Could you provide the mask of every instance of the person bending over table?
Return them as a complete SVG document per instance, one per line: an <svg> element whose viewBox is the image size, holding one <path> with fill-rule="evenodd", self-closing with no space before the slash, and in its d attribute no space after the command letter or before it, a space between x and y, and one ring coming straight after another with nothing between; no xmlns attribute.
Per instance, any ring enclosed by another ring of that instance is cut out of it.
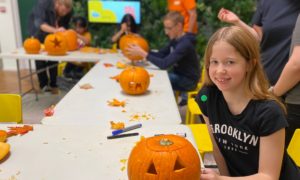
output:
<svg viewBox="0 0 300 180"><path fill-rule="evenodd" d="M33 8L30 14L29 19L29 25L28 29L29 35L38 38L40 42L44 42L45 37L49 34L67 30L68 29L70 20L72 15L72 8L73 0L38 0L36 4ZM58 94L59 92L57 84L57 66L49 69L50 82L47 73L47 71L43 71L38 74L39 85L42 92L50 91L54 94ZM37 71L54 65L59 63L58 62L38 60L35 61Z"/></svg>
<svg viewBox="0 0 300 180"><path fill-rule="evenodd" d="M285 115L285 107L272 93L268 91L269 84L263 70L260 59L259 43L251 33L236 26L220 28L210 39L208 43L204 58L206 71L205 83L195 99L201 109L213 143L214 155L220 174L211 169L203 169L201 176L201 180L225 180L229 179L258 180L291 180L300 179L300 171L296 165L287 153L284 143L285 139L285 129L288 125Z"/></svg>
<svg viewBox="0 0 300 180"><path fill-rule="evenodd" d="M92 37L90 32L88 32L88 23L86 19L86 18L80 16L78 17L73 18L72 22L73 22L75 28L74 29L77 34L78 43L80 47L87 46L89 46L91 42L91 39ZM84 74L84 69L89 67L89 65L93 66L92 65L91 63L83 62L68 62L66 65L66 66L63 73L66 78L69 78L73 79L78 80L82 78Z"/></svg>
<svg viewBox="0 0 300 180"><path fill-rule="evenodd" d="M183 30L183 26L184 18L179 12L175 11L170 11L163 19L164 28L165 34L169 37L170 41L165 47L161 49L157 52L151 51L149 53L145 51L137 45L132 45L127 49L129 54L135 55L139 55L143 57L155 65L162 69L173 68L168 72L169 77L173 90L177 91L189 91L194 90L197 86L200 76L200 63L196 53L194 36L190 36L186 34ZM187 101L184 98L183 101Z"/></svg>
<svg viewBox="0 0 300 180"><path fill-rule="evenodd" d="M134 33L134 34L138 33L138 28L134 18L131 14L125 14L122 19L120 24L120 28L118 32L115 33L111 39L112 43L116 43L118 48L119 48L119 42L122 36L126 35L127 34Z"/></svg>

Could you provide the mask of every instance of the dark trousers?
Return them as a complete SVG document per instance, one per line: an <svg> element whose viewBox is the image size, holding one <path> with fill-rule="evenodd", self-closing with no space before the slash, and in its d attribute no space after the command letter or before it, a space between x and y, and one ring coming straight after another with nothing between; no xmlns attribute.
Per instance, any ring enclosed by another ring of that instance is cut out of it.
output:
<svg viewBox="0 0 300 180"><path fill-rule="evenodd" d="M40 88L44 88L42 87L49 85L54 88L57 87L57 66L55 66L53 67L48 69L37 74L38 76L39 84ZM48 67L53 65L57 65L59 63L55 61L43 61L37 60L35 61L36 69L37 71ZM50 76L50 80L49 82L48 74L48 72Z"/></svg>
<svg viewBox="0 0 300 180"><path fill-rule="evenodd" d="M185 77L172 72L169 72L168 75L169 78L172 86L172 89L176 91L187 91L194 90L197 86L197 82L195 81Z"/></svg>
<svg viewBox="0 0 300 180"><path fill-rule="evenodd" d="M299 105L295 104L287 104L287 110L288 112L287 116L287 120L289 124L289 127L286 128L286 137L285 142L287 148L288 146L290 141L293 135L295 130L298 128L300 128L300 103Z"/></svg>

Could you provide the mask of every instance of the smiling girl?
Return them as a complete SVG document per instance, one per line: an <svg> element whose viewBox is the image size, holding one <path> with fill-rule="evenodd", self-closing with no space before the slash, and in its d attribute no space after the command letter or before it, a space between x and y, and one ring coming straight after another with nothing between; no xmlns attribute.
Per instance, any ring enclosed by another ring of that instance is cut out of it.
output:
<svg viewBox="0 0 300 180"><path fill-rule="evenodd" d="M253 35L236 26L221 28L211 38L208 44L205 54L205 66L206 70L205 85L200 91L196 99L204 115L204 119L209 127L210 134L214 147L214 154L220 173L220 174L210 169L204 169L200 180L213 179L262 179L266 180L281 179L287 180L291 179L300 179L300 172L294 163L287 154L284 148L285 127L288 125L285 116L285 107L272 94L268 92L269 85L262 68L260 60L259 45Z"/></svg>

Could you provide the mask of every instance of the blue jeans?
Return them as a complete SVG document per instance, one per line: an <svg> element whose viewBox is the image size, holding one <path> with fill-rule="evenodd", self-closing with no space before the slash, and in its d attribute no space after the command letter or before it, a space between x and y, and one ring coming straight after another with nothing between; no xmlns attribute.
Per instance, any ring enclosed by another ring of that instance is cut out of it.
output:
<svg viewBox="0 0 300 180"><path fill-rule="evenodd" d="M172 72L169 72L168 74L172 87L173 90L178 91L187 91L194 90L197 86L197 82L195 82L195 81L180 75L176 74Z"/></svg>

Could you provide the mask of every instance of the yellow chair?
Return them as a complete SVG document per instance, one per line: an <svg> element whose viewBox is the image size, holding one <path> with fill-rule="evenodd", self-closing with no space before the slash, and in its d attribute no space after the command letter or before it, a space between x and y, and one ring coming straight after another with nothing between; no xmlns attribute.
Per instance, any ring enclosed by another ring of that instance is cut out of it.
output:
<svg viewBox="0 0 300 180"><path fill-rule="evenodd" d="M202 158L203 161L204 159L205 153L209 153L213 152L213 147L207 127L207 125L205 124L191 124L189 125L188 125L191 130L198 148L198 150Z"/></svg>
<svg viewBox="0 0 300 180"><path fill-rule="evenodd" d="M22 100L20 95L16 94L0 94L0 122L9 122L22 123Z"/></svg>
<svg viewBox="0 0 300 180"><path fill-rule="evenodd" d="M195 100L195 97L200 89L201 89L202 85L202 83L200 87L199 85L199 89L195 91L188 92L188 97L187 101L186 114L185 123L187 124L191 124L195 123L195 117L198 116L202 115L202 112L200 108Z"/></svg>
<svg viewBox="0 0 300 180"><path fill-rule="evenodd" d="M58 68L58 72L57 75L61 77L63 76L63 72L67 63L68 62L60 62L57 67Z"/></svg>
<svg viewBox="0 0 300 180"><path fill-rule="evenodd" d="M300 166L300 129L296 129L296 131L295 131L291 140L288 146L287 151L290 156L294 161L299 168Z"/></svg>

